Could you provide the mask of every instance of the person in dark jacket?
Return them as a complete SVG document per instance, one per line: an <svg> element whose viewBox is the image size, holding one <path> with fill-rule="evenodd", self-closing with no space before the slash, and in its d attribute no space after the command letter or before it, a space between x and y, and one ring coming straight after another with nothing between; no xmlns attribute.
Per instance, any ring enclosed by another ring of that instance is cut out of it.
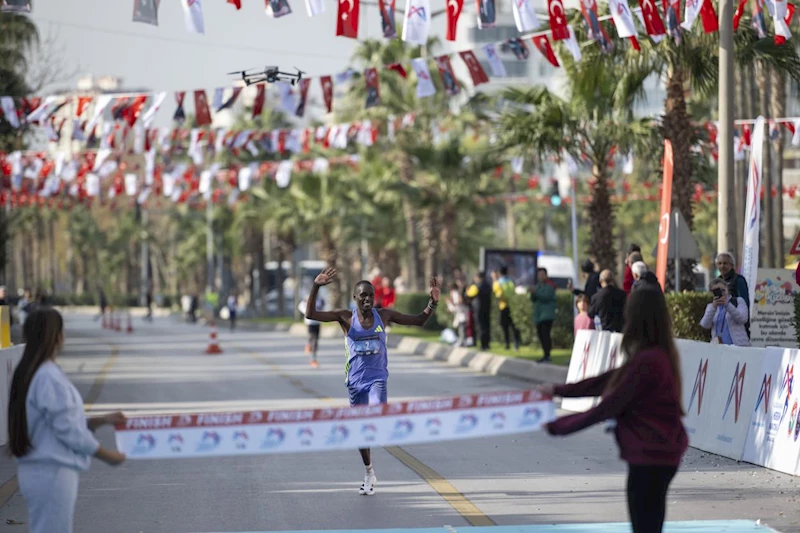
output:
<svg viewBox="0 0 800 533"><path fill-rule="evenodd" d="M466 291L466 295L470 300L473 311L480 341L480 346L482 350L489 350L491 334L491 324L492 286L486 278L485 272L481 271L474 278L474 282Z"/></svg>
<svg viewBox="0 0 800 533"><path fill-rule="evenodd" d="M596 293L592 299L588 313L590 318L599 317L603 331L621 332L623 327L623 321L625 304L627 296L624 291L616 287L612 272L609 270L603 270L600 275L600 280L602 288Z"/></svg>
<svg viewBox="0 0 800 533"><path fill-rule="evenodd" d="M665 298L660 290L648 286L632 292L628 301L626 322L620 352L630 355L621 367L576 383L542 386L537 389L545 396L578 397L601 397L600 403L586 412L568 415L547 424L546 429L552 435L568 435L610 419L616 419L615 434L621 459L628 463L627 498L629 515L634 533L658 533L662 531L666 510L666 498L669 486L677 471L689 442L681 419L685 413L682 406L682 389L679 356L675 345Z"/></svg>
<svg viewBox="0 0 800 533"><path fill-rule="evenodd" d="M720 277L726 282L728 289L728 293L734 306L738 306L738 298L742 298L747 306L749 311L751 305L748 284L746 279L742 275L737 273L735 269L736 264L733 254L726 252L721 252L716 259L716 265L720 273ZM750 337L750 320L744 325L749 339Z"/></svg>
<svg viewBox="0 0 800 533"><path fill-rule="evenodd" d="M587 259L582 265L582 270L587 276L587 278L584 289L581 293L585 294L590 302L593 297L598 291L600 287L599 273L595 272L595 266L592 261Z"/></svg>
<svg viewBox="0 0 800 533"><path fill-rule="evenodd" d="M645 263L641 261L634 262L631 267L634 279L634 283L631 290L636 290L648 285L650 285L661 290L661 287L655 274L650 271Z"/></svg>

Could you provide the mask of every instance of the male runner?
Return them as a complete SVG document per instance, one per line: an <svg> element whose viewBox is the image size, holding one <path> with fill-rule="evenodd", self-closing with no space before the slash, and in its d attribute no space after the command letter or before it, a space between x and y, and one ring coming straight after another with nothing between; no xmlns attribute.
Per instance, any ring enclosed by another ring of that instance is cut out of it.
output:
<svg viewBox="0 0 800 533"><path fill-rule="evenodd" d="M387 403L387 390L388 368L386 338L386 328L390 322L410 326L424 326L436 309L440 295L440 288L435 276L430 279L430 299L424 310L418 315L407 315L388 308L378 310L373 307L375 299L375 288L368 280L359 281L355 286L353 295L356 305L355 310L319 311L315 308L319 287L330 284L338 271L327 267L315 280L307 301L306 318L322 322L337 322L345 333L346 351L346 384L349 392L350 406ZM366 471L364 481L359 490L360 495L373 495L377 480L371 460L370 448L359 449Z"/></svg>

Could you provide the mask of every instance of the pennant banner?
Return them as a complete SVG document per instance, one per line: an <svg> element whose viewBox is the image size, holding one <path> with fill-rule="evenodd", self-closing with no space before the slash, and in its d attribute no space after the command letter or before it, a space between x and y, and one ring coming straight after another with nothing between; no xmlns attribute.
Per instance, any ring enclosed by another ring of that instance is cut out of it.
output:
<svg viewBox="0 0 800 533"><path fill-rule="evenodd" d="M451 41L456 41L457 24L463 9L463 0L447 0L446 6L447 12L447 25L446 40Z"/></svg>
<svg viewBox="0 0 800 533"><path fill-rule="evenodd" d="M339 0L338 4L337 25L336 35L350 38L357 39L358 35L360 0Z"/></svg>
<svg viewBox="0 0 800 533"><path fill-rule="evenodd" d="M437 92L431 76L427 62L425 58L416 58L412 60L412 65L417 77L417 85L416 92L417 98L424 98L432 96Z"/></svg>
<svg viewBox="0 0 800 533"><path fill-rule="evenodd" d="M749 167L744 234L743 253L741 268L741 274L747 281L750 293L749 297L751 302L755 302L755 291L756 287L759 255L760 209L762 185L762 156L764 140L764 118L760 115L756 121L752 141L752 149ZM756 305L751 307L751 316Z"/></svg>
<svg viewBox="0 0 800 533"><path fill-rule="evenodd" d="M238 412L132 417L125 424L116 427L117 448L130 459L153 459L310 452L402 445L504 435L535 431L555 418L555 406L549 398L543 398L537 391L513 391L345 408Z"/></svg>
<svg viewBox="0 0 800 533"><path fill-rule="evenodd" d="M187 31L191 33L204 34L204 21L201 0L182 0L182 4L184 11L184 18Z"/></svg>
<svg viewBox="0 0 800 533"><path fill-rule="evenodd" d="M496 7L495 0L476 0L478 17L478 29L492 28L496 26Z"/></svg>
<svg viewBox="0 0 800 533"><path fill-rule="evenodd" d="M379 9L381 17L381 22L384 38L393 39L397 37L397 33L395 17L395 4L396 0L379 0Z"/></svg>
<svg viewBox="0 0 800 533"><path fill-rule="evenodd" d="M405 14L402 37L403 41L413 44L426 45L430 28L430 5L429 0L407 0Z"/></svg>

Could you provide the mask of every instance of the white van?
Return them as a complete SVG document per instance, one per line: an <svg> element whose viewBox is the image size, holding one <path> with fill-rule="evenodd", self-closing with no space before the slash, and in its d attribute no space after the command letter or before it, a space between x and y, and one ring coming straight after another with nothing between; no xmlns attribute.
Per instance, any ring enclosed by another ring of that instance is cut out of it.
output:
<svg viewBox="0 0 800 533"><path fill-rule="evenodd" d="M553 255L540 251L537 258L537 268L543 268L547 270L548 276L556 285L560 289L566 289L574 282L576 271L573 259L565 256Z"/></svg>

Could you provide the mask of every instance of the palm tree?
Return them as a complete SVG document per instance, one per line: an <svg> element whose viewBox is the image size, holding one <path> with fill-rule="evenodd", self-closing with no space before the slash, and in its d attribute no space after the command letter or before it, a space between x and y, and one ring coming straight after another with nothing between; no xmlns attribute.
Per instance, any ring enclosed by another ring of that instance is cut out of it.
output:
<svg viewBox="0 0 800 533"><path fill-rule="evenodd" d="M567 81L564 98L543 87L506 90L503 95L509 104L503 111L499 121L500 134L506 147L543 159L548 156L560 159L566 155L577 161L586 161L591 167L591 181L592 199L588 207L587 218L590 227L589 250L602 268L615 270L614 215L609 188L611 176L610 166L615 148L625 153L634 143L644 142L652 128L648 120L634 120L632 109L635 102L643 96L644 82L648 75L646 71L627 68L624 51L619 50L611 54L603 54L597 46L585 49L583 61L579 65L565 56L563 60Z"/></svg>

